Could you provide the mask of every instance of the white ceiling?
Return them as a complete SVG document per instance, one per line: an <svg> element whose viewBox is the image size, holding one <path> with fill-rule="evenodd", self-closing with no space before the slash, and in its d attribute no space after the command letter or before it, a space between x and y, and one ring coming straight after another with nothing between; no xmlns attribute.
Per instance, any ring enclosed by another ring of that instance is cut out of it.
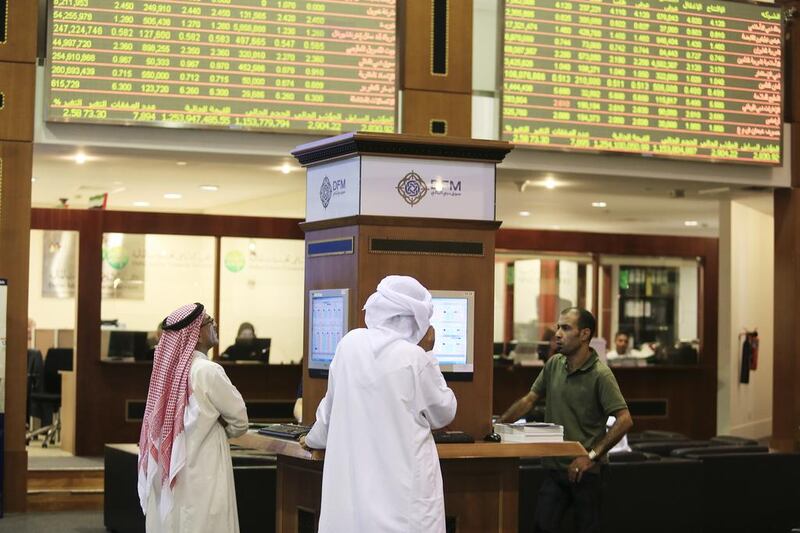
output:
<svg viewBox="0 0 800 533"><path fill-rule="evenodd" d="M36 144L34 156L33 206L38 207L56 207L64 197L70 207L86 207L90 196L108 191L108 209L207 213L304 218L305 174L290 157L259 156L106 148L94 148L84 151L89 159L83 164L74 163L76 148L66 145ZM718 233L718 201L736 193L718 184L586 175L546 174L501 167L498 176L497 199L497 217L505 227L551 229L621 233L714 236ZM549 175L560 185L549 191L541 183ZM200 185L215 185L220 188L214 192L200 190ZM182 199L164 199L166 193L181 193ZM148 201L149 207L135 207L134 202ZM285 175L280 169L288 163L292 171ZM686 227L686 220L698 221L697 227ZM605 208L592 207L592 202L607 203ZM520 211L529 211L529 216L520 215Z"/></svg>

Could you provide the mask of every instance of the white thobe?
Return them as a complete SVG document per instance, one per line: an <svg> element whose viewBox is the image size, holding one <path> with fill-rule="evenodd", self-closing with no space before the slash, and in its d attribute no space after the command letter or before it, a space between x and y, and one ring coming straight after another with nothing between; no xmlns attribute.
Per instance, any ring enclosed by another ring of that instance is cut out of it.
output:
<svg viewBox="0 0 800 533"><path fill-rule="evenodd" d="M330 368L327 393L316 411L316 422L305 440L311 448L326 449L323 475L319 533L445 533L445 521L442 479L438 455L430 430L448 425L455 416L457 404L454 394L446 385L436 359L421 348L405 340L397 340L374 352L370 340L373 330L359 329L350 332L340 341Z"/></svg>
<svg viewBox="0 0 800 533"><path fill-rule="evenodd" d="M181 457L176 441L173 448L172 463L185 461L175 479L171 508L163 519L159 510L162 489L159 476L154 475L155 461L149 460L147 479L151 486L147 500L146 533L238 533L239 528L230 447L227 439L242 435L247 431L248 423L246 408L241 395L232 384L221 366L207 359L203 353L197 351L191 366L189 382L192 391L184 415L184 432L181 437L185 443L185 456ZM228 425L223 427L220 418Z"/></svg>

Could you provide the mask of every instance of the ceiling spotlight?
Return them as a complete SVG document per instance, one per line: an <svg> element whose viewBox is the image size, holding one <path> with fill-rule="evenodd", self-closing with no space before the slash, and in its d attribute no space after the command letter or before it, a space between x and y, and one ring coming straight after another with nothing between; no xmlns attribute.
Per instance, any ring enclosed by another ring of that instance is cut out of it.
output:
<svg viewBox="0 0 800 533"><path fill-rule="evenodd" d="M176 165L181 166L186 166L188 163L185 161L178 161L177 160Z"/></svg>
<svg viewBox="0 0 800 533"><path fill-rule="evenodd" d="M288 174L290 173L292 169L291 165L287 162L284 162L282 166L281 167L281 172L284 174Z"/></svg>
<svg viewBox="0 0 800 533"><path fill-rule="evenodd" d="M607 207L607 203L603 201L599 201L595 202L592 202L592 207L597 208L603 208Z"/></svg>
<svg viewBox="0 0 800 533"><path fill-rule="evenodd" d="M202 185L201 184L200 189L204 191L208 191L213 192L218 191L219 187L215 185Z"/></svg>
<svg viewBox="0 0 800 533"><path fill-rule="evenodd" d="M83 164L87 161L87 157L85 153L81 152L77 152L74 156L73 158L75 163L78 164Z"/></svg>
<svg viewBox="0 0 800 533"><path fill-rule="evenodd" d="M181 199L182 197L182 195L178 193L167 193L163 195L165 199L170 199L172 200L177 199Z"/></svg>
<svg viewBox="0 0 800 533"><path fill-rule="evenodd" d="M556 188L558 184L556 180L551 177L547 177L543 182L543 186L548 189L551 190Z"/></svg>
<svg viewBox="0 0 800 533"><path fill-rule="evenodd" d="M528 211L520 211L519 214L521 216L526 217L530 216L531 213Z"/></svg>
<svg viewBox="0 0 800 533"><path fill-rule="evenodd" d="M699 225L698 221L694 220L686 220L685 222L684 220L684 225L688 227L696 227Z"/></svg>
<svg viewBox="0 0 800 533"><path fill-rule="evenodd" d="M133 204L136 207L149 207L150 205L150 203L146 201L134 201Z"/></svg>
<svg viewBox="0 0 800 533"><path fill-rule="evenodd" d="M31 177L31 181L32 183L36 181L36 177Z"/></svg>

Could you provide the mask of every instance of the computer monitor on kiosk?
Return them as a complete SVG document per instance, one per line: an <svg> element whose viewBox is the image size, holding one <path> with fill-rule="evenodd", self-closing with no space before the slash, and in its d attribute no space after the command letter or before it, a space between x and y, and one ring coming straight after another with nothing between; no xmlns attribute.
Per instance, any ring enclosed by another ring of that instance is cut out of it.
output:
<svg viewBox="0 0 800 533"><path fill-rule="evenodd" d="M440 367L446 379L457 380L472 380L474 366L474 291L431 290L434 310L431 322L436 332L436 340L433 352L439 362Z"/></svg>
<svg viewBox="0 0 800 533"><path fill-rule="evenodd" d="M308 351L309 357L308 368L311 377L327 377L327 373L339 342L344 335L349 331L349 289L309 290L309 298Z"/></svg>

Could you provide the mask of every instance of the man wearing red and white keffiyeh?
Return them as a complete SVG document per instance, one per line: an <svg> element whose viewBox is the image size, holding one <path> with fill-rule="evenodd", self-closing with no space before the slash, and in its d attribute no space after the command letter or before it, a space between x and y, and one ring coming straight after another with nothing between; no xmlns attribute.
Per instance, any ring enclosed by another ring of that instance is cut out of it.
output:
<svg viewBox="0 0 800 533"><path fill-rule="evenodd" d="M230 451L227 439L244 434L249 426L245 405L239 392L231 383L221 366L207 359L207 351L219 344L215 321L205 313L203 305L196 303L183 306L172 313L161 324L162 335L155 351L153 367L139 445L138 486L141 507L146 517L146 533L195 533L238 532L239 528Z"/></svg>

